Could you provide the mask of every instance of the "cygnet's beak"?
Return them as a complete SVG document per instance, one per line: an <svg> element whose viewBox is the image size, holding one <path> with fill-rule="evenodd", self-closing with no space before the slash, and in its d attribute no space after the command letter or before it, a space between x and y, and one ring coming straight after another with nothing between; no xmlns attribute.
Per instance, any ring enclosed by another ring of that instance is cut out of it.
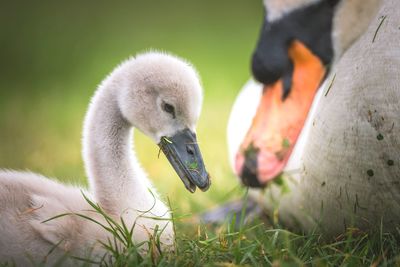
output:
<svg viewBox="0 0 400 267"><path fill-rule="evenodd" d="M206 170L199 147L197 143L196 135L188 129L181 130L174 135L170 137L162 137L160 143L158 144L177 173L187 189L194 194L197 185L202 191L207 191L211 183L209 174Z"/></svg>

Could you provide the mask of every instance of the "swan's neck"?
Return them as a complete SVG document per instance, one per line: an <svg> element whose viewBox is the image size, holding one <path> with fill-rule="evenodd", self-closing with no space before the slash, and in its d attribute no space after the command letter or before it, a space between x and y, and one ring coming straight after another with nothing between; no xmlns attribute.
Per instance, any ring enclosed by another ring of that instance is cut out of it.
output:
<svg viewBox="0 0 400 267"><path fill-rule="evenodd" d="M150 184L145 174L140 167L132 150L132 135L133 129L123 117L119 109L116 94L118 89L106 85L111 83L106 81L98 90L93 98L92 103L87 114L85 121L83 140L83 155L87 174L89 178L91 190L96 200L106 211L118 214L129 208L138 208L142 209L150 204L146 203L150 194L148 190Z"/></svg>

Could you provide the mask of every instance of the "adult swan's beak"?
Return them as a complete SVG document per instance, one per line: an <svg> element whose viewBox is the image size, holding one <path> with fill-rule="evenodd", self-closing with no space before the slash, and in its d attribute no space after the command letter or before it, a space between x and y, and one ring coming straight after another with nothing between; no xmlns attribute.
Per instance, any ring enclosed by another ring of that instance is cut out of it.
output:
<svg viewBox="0 0 400 267"><path fill-rule="evenodd" d="M305 45L298 41L294 41L290 47L288 53L293 65L293 70L291 76L291 85L288 91L288 95L284 97L284 82L282 78L271 84L264 87L263 94L251 126L244 140L236 157L235 167L237 172L241 177L244 184L249 186L258 187L263 187L271 180L278 176L283 170L289 158L306 119L315 95L326 72L325 67L320 59L309 50Z"/></svg>
<svg viewBox="0 0 400 267"><path fill-rule="evenodd" d="M194 194L197 185L202 191L207 191L211 183L209 175L205 168L201 153L197 142L196 135L188 129L181 130L174 135L170 137L162 137L160 143L158 144L188 190Z"/></svg>

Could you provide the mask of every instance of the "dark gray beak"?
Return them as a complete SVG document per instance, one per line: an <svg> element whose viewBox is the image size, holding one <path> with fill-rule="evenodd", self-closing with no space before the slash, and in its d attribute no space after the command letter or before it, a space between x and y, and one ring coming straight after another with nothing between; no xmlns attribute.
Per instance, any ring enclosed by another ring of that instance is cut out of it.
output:
<svg viewBox="0 0 400 267"><path fill-rule="evenodd" d="M185 129L170 137L162 137L160 143L158 144L165 155L186 187L186 189L193 193L198 186L202 191L207 191L211 183L210 178L205 168L201 153L197 142L196 135L188 129Z"/></svg>

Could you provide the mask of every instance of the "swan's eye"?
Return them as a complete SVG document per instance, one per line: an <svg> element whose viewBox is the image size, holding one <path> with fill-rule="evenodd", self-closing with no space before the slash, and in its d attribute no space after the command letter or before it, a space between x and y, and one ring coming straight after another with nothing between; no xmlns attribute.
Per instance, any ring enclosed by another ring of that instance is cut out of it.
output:
<svg viewBox="0 0 400 267"><path fill-rule="evenodd" d="M162 105L162 109L166 112L172 115L173 117L174 119L175 117L175 109L173 105L172 107L172 105L165 102L163 102Z"/></svg>

